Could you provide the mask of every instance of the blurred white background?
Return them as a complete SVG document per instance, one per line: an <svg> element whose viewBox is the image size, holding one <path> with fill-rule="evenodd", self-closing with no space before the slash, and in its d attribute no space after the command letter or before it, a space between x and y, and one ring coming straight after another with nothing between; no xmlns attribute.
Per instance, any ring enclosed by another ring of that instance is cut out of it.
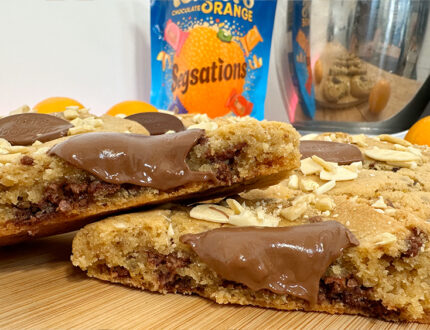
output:
<svg viewBox="0 0 430 330"><path fill-rule="evenodd" d="M53 96L66 96L76 99L99 115L105 112L115 103L129 99L149 100L150 86L150 0L0 0L0 116L24 104L33 106L42 99ZM286 50L286 14L287 0L278 0L266 101L266 119L287 120L285 109L288 105L292 81L279 68L279 63L285 60ZM311 22L313 27L327 26L326 10L318 10L327 7L328 0L313 1ZM317 40L325 40L326 28L312 30L312 48ZM423 57L430 58L430 33L426 33ZM419 68L426 76L430 71L430 67L419 63Z"/></svg>

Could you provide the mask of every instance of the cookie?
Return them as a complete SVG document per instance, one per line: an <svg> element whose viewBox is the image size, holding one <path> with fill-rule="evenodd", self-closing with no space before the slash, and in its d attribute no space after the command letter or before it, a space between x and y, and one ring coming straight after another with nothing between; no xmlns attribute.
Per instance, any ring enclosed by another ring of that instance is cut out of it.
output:
<svg viewBox="0 0 430 330"><path fill-rule="evenodd" d="M365 75L367 72L367 70L364 64L361 61L356 63L351 63L351 64L348 68L348 75L350 76L361 75Z"/></svg>
<svg viewBox="0 0 430 330"><path fill-rule="evenodd" d="M68 129L68 136L45 142L36 142L28 146L12 146L6 139L0 140L0 186L2 190L0 197L0 245L10 244L32 238L74 230L89 222L106 215L140 206L181 199L197 199L215 195L239 192L254 186L269 185L279 181L290 170L298 166L298 133L289 125L277 122L259 121L250 118L217 120L211 121L204 117L191 118L188 129L177 133L148 136L148 131L141 125L134 121L106 116L98 118L93 115L67 112L56 115L70 122L74 126Z"/></svg>
<svg viewBox="0 0 430 330"><path fill-rule="evenodd" d="M430 296L427 289L430 276L429 224L408 213L380 214L371 206L347 196L329 196L325 194L303 193L292 199L228 199L215 204L204 204L188 206L169 206L159 209L113 217L87 226L79 231L74 239L71 261L91 277L155 292L168 293L196 294L222 304L229 303L273 308L281 310L301 310L345 314L358 314L393 321L407 321L429 323Z"/></svg>
<svg viewBox="0 0 430 330"><path fill-rule="evenodd" d="M345 65L333 65L333 66L329 68L329 76L344 76L349 74L348 71L348 67Z"/></svg>
<svg viewBox="0 0 430 330"><path fill-rule="evenodd" d="M360 203L372 207L381 214L411 214L424 222L430 219L430 147L413 145L407 141L388 135L383 135L372 137L361 135L351 135L343 133L325 133L309 135L302 138L312 140L303 142L343 143L347 146L353 146L361 151L363 161L351 164L340 165L340 159L327 158L329 164L324 164L329 170L322 170L321 161L317 158L302 159L301 168L297 170L288 178L279 184L264 190L251 191L243 196L250 198L294 198L304 192L313 193L325 190L325 194L332 196L341 196L355 199ZM337 174L331 174L330 169L326 166L331 166ZM322 151L318 154L319 158L325 158Z"/></svg>
<svg viewBox="0 0 430 330"><path fill-rule="evenodd" d="M351 95L357 98L366 98L368 97L373 86L373 84L366 75L356 75L351 78L350 87Z"/></svg>
<svg viewBox="0 0 430 330"><path fill-rule="evenodd" d="M345 76L329 76L324 80L323 85L323 95L326 100L333 103L337 103L341 99L349 94L350 90L350 86L349 79Z"/></svg>

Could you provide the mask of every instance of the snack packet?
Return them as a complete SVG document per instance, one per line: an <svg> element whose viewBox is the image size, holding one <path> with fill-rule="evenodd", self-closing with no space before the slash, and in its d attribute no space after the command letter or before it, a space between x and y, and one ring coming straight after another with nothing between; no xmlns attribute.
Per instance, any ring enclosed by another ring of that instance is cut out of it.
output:
<svg viewBox="0 0 430 330"><path fill-rule="evenodd" d="M205 113L212 118L232 113L237 116L250 115L258 119L264 119L264 108L273 24L276 6L276 0L257 1L253 0L203 1L197 0L151 0L151 58L152 72L151 103L160 109L168 109L178 113Z"/></svg>

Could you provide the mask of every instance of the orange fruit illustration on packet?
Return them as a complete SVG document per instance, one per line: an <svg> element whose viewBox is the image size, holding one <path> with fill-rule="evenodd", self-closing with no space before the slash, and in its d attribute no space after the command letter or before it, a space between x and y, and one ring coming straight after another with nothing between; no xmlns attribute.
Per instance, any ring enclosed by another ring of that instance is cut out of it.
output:
<svg viewBox="0 0 430 330"><path fill-rule="evenodd" d="M189 113L205 113L212 118L225 115L232 112L238 116L249 115L252 111L253 104L242 95L244 88L247 71L247 65L244 53L238 42L234 41L231 35L222 29L216 30L210 27L202 26L197 26L186 32L181 30L174 22L168 21L165 30L165 39L175 51L172 68L172 83L171 88L173 95Z"/></svg>

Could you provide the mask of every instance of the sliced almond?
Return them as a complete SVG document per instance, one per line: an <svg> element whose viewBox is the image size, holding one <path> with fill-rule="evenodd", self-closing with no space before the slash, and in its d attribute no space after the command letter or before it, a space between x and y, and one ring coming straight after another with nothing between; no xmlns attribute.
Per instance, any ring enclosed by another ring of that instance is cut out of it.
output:
<svg viewBox="0 0 430 330"><path fill-rule="evenodd" d="M309 192L316 190L318 187L319 189L319 184L314 181L310 179L302 178L300 181L300 187L302 191Z"/></svg>
<svg viewBox="0 0 430 330"><path fill-rule="evenodd" d="M345 168L354 172L357 172L363 168L363 165L361 161L357 162L354 162L349 165L342 166Z"/></svg>
<svg viewBox="0 0 430 330"><path fill-rule="evenodd" d="M324 170L329 171L335 171L337 166L338 166L336 163L328 162L321 158L315 155L314 155L311 157L313 161L321 166Z"/></svg>
<svg viewBox="0 0 430 330"><path fill-rule="evenodd" d="M31 108L27 105L22 105L24 106L21 106L14 110L10 112L9 111L9 115L21 114L31 112Z"/></svg>
<svg viewBox="0 0 430 330"><path fill-rule="evenodd" d="M336 186L336 181L332 180L331 180L322 185L318 188L315 191L316 194L319 195L323 194L329 191Z"/></svg>
<svg viewBox="0 0 430 330"><path fill-rule="evenodd" d="M192 208L190 212L190 217L197 219L203 220L220 223L229 223L229 217L235 213L229 208L218 205L212 204L201 204L203 205L198 205Z"/></svg>
<svg viewBox="0 0 430 330"><path fill-rule="evenodd" d="M361 147L366 147L369 145L366 142L366 138L364 134L359 134L361 135L352 135L351 138L351 142L354 144L356 144Z"/></svg>
<svg viewBox="0 0 430 330"><path fill-rule="evenodd" d="M230 208L234 213L234 214L238 214L243 213L245 209L244 208L240 203L233 199L227 199L226 202Z"/></svg>
<svg viewBox="0 0 430 330"><path fill-rule="evenodd" d="M78 117L79 116L78 113L77 109L75 109L67 108L64 112L64 117L68 120L72 120Z"/></svg>
<svg viewBox="0 0 430 330"><path fill-rule="evenodd" d="M8 150L11 146L11 145L6 139L0 138L0 148Z"/></svg>
<svg viewBox="0 0 430 330"><path fill-rule="evenodd" d="M374 148L366 150L364 152L367 157L377 160L386 162L388 161L401 162L416 161L420 160L420 157L410 152L394 150L384 149L382 149L375 147Z"/></svg>
<svg viewBox="0 0 430 330"><path fill-rule="evenodd" d="M299 181L298 176L294 174L289 177L288 183L288 187L292 189L298 189L299 185Z"/></svg>
<svg viewBox="0 0 430 330"><path fill-rule="evenodd" d="M320 179L327 181L333 181L331 180L338 181L346 181L355 179L358 177L358 173L350 170L346 168L343 166L339 166L336 172L321 171L320 174Z"/></svg>
<svg viewBox="0 0 430 330"><path fill-rule="evenodd" d="M255 210L245 209L241 214L235 215L231 215L229 223L236 226L256 226L275 227L279 225L280 218L274 216L267 213L261 208Z"/></svg>
<svg viewBox="0 0 430 330"><path fill-rule="evenodd" d="M380 141L383 141L404 146L411 146L411 143L403 139L386 134L383 134L379 136Z"/></svg>
<svg viewBox="0 0 430 330"><path fill-rule="evenodd" d="M211 131L216 129L218 128L218 124L214 122L200 122L202 123L194 124L188 127L188 129L203 129L207 131Z"/></svg>
<svg viewBox="0 0 430 330"><path fill-rule="evenodd" d="M333 210L333 209L335 206L333 199L327 196L325 196L317 198L315 205L315 206L318 210L323 211Z"/></svg>
<svg viewBox="0 0 430 330"><path fill-rule="evenodd" d="M301 172L305 175L309 175L313 174L318 173L322 170L323 170L322 166L317 163L311 158L310 157L302 160L301 159L301 164L300 168Z"/></svg>
<svg viewBox="0 0 430 330"><path fill-rule="evenodd" d="M389 166L390 165L398 167L414 169L418 167L418 166L417 162L413 161L407 162L388 161L386 162Z"/></svg>
<svg viewBox="0 0 430 330"><path fill-rule="evenodd" d="M420 158L422 157L422 153L420 149L415 148L411 146L410 146L406 149L410 152L420 157Z"/></svg>
<svg viewBox="0 0 430 330"><path fill-rule="evenodd" d="M305 135L300 138L301 141L315 140L318 136L318 134L312 133Z"/></svg>
<svg viewBox="0 0 430 330"><path fill-rule="evenodd" d="M308 204L314 204L316 199L315 195L311 193L310 194L306 194L299 196L292 201L292 205L295 205L303 203L310 205Z"/></svg>
<svg viewBox="0 0 430 330"><path fill-rule="evenodd" d="M380 196L378 200L371 205L372 207L380 209L386 209L387 207L387 206L384 200L383 196Z"/></svg>
<svg viewBox="0 0 430 330"><path fill-rule="evenodd" d="M8 154L0 155L0 163L12 163L16 162L21 158L22 154L20 153L15 153L13 154Z"/></svg>
<svg viewBox="0 0 430 330"><path fill-rule="evenodd" d="M390 233L386 232L375 236L373 240L372 240L374 245L379 246L392 244L396 242L397 241L397 237Z"/></svg>
<svg viewBox="0 0 430 330"><path fill-rule="evenodd" d="M307 205L304 203L301 203L297 204L282 210L281 212L281 216L290 221L293 221L297 219L304 214L307 208Z"/></svg>
<svg viewBox="0 0 430 330"><path fill-rule="evenodd" d="M25 146L11 146L9 150L10 153L19 153L27 151L29 149Z"/></svg>

